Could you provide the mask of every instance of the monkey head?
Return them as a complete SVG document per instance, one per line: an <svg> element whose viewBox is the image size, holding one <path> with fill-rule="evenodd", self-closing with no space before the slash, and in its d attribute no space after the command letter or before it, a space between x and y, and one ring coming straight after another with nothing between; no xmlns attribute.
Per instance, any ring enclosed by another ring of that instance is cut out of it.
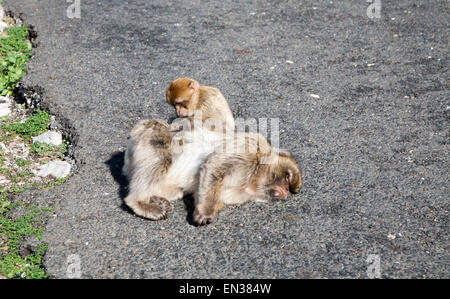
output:
<svg viewBox="0 0 450 299"><path fill-rule="evenodd" d="M169 103L175 107L177 115L181 117L193 116L197 105L198 97L199 93L200 85L197 81L189 78L179 78L172 81L166 92L166 98Z"/></svg>
<svg viewBox="0 0 450 299"><path fill-rule="evenodd" d="M298 192L302 185L301 174L300 170L296 162L289 152L285 150L278 150L278 158L274 164L270 168L270 180L267 186L268 194L271 198L277 199L281 199L285 200L289 194L294 194Z"/></svg>

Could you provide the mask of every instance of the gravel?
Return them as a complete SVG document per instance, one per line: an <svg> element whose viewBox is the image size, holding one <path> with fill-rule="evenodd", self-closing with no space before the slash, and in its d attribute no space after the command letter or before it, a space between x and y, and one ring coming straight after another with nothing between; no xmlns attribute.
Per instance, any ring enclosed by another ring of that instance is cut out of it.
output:
<svg viewBox="0 0 450 299"><path fill-rule="evenodd" d="M444 0L383 0L379 19L367 17L367 1L196 1L81 1L81 19L69 19L66 14L69 3L57 0L42 1L6 0L4 6L23 14L27 23L34 25L38 34L37 43L23 83L25 87L41 86L44 91L43 101L71 135L77 170L63 186L41 192L41 198L55 203L55 215L47 224L44 239L49 245L44 264L51 278L66 278L69 257L79 256L82 278L368 278L369 260L379 260L381 278L449 278L448 185L449 96L448 47L448 3ZM194 227L190 221L192 206L188 200L178 202L167 220L153 223L135 216L122 204L127 182L120 173L128 131L140 118L172 118L175 112L165 101L164 92L170 81L179 76L191 76L203 83L218 87L227 98L236 117L280 118L280 145L290 150L301 165L304 175L304 188L285 202L226 207L213 224L206 227Z"/></svg>

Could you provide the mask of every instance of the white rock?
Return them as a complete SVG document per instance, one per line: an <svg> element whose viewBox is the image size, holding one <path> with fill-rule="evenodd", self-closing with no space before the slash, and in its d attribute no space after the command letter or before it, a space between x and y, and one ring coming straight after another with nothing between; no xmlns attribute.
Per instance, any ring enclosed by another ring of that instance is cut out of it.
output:
<svg viewBox="0 0 450 299"><path fill-rule="evenodd" d="M320 99L320 96L315 94L310 94L311 97L318 99Z"/></svg>
<svg viewBox="0 0 450 299"><path fill-rule="evenodd" d="M32 139L33 143L37 142L41 142L50 144L54 145L58 145L62 144L62 137L61 133L53 131L48 131L36 137L33 137Z"/></svg>
<svg viewBox="0 0 450 299"><path fill-rule="evenodd" d="M7 28L8 24L2 21L0 21L0 32L2 32Z"/></svg>
<svg viewBox="0 0 450 299"><path fill-rule="evenodd" d="M9 97L1 96L0 97L0 117L6 116L10 114L11 112L11 100Z"/></svg>
<svg viewBox="0 0 450 299"><path fill-rule="evenodd" d="M38 176L43 177L51 176L55 178L62 178L66 177L70 174L71 166L68 162L56 160L48 163L42 166L37 173Z"/></svg>
<svg viewBox="0 0 450 299"><path fill-rule="evenodd" d="M397 237L396 236L392 234L388 234L387 237L389 240L393 240Z"/></svg>
<svg viewBox="0 0 450 299"><path fill-rule="evenodd" d="M0 143L0 147L3 152L3 153L8 154L10 151L9 150L4 143Z"/></svg>
<svg viewBox="0 0 450 299"><path fill-rule="evenodd" d="M1 4L0 6L0 20L3 20L5 16L5 12L3 7L2 6Z"/></svg>

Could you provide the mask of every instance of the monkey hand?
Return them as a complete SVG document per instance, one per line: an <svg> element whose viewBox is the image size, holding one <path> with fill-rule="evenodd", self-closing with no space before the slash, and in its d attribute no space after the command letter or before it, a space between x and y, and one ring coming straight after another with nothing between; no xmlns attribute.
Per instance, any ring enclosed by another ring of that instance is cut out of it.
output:
<svg viewBox="0 0 450 299"><path fill-rule="evenodd" d="M193 216L194 222L198 225L206 225L212 223L214 217L214 213L215 214L213 209L206 209L203 207L199 205L195 208Z"/></svg>

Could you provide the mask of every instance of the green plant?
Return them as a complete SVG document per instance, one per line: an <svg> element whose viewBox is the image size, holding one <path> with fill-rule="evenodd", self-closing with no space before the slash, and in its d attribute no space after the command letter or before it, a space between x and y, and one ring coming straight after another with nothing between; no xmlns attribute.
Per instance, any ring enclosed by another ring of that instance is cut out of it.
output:
<svg viewBox="0 0 450 299"><path fill-rule="evenodd" d="M40 208L30 207L28 213L16 219L12 219L4 217L7 211L18 205L12 205L7 202L4 196L0 196L0 236L3 236L3 246L7 248L7 253L0 255L0 273L9 278L46 278L47 276L41 265L42 258L47 248L47 244L41 243L37 246L37 250L29 255L22 258L19 253L20 245L24 237L35 236L38 241L43 237L43 229L40 223L47 212L51 212L51 209L45 208Z"/></svg>
<svg viewBox="0 0 450 299"><path fill-rule="evenodd" d="M29 141L31 138L36 136L46 131L50 122L50 116L47 111L37 110L29 117L28 117L24 123L16 122L8 122L0 127L0 130L3 129L11 134L15 134L19 135L24 138L25 141Z"/></svg>
<svg viewBox="0 0 450 299"><path fill-rule="evenodd" d="M67 178L60 179L46 184L29 181L34 175L28 165L32 162L22 158L16 158L13 162L21 168L12 167L5 162L7 157L0 149L0 175L7 177L8 183L0 185L0 274L9 278L47 278L42 262L47 246L44 242L39 242L35 251L28 255L23 257L19 254L21 244L25 238L33 237L40 241L43 236L43 225L53 208L39 208L32 206L25 200L20 203L15 195L31 188L47 188L62 184ZM25 74L25 64L30 58L31 44L27 39L29 29L25 26L13 26L6 29L7 37L0 36L0 95L14 94L17 83ZM43 143L30 144L30 139L46 131L50 122L50 116L46 111L37 110L22 123L8 116L0 118L0 142L7 142L17 138L26 142L25 146L30 147L30 152L39 157L35 161L39 163L44 163L47 157L62 157L67 152L68 142L60 146L54 146ZM22 216L12 216L9 212L19 206L25 208ZM16 105L16 111L24 110L24 105ZM13 23L13 19L6 22Z"/></svg>
<svg viewBox="0 0 450 299"><path fill-rule="evenodd" d="M20 166L21 167L25 166L31 163L31 162L26 160L22 158L16 158L15 161L16 165Z"/></svg>
<svg viewBox="0 0 450 299"><path fill-rule="evenodd" d="M27 26L14 26L6 29L7 36L0 38L0 95L12 94L16 86L16 85L25 74L25 64L30 58L30 53L32 46L30 42L26 40L28 34L28 30Z"/></svg>
<svg viewBox="0 0 450 299"><path fill-rule="evenodd" d="M69 144L66 140L63 144L59 145L58 146L40 142L36 142L31 145L31 149L30 152L31 154L43 157L57 157L63 160L64 156L64 155L67 151L68 145Z"/></svg>

